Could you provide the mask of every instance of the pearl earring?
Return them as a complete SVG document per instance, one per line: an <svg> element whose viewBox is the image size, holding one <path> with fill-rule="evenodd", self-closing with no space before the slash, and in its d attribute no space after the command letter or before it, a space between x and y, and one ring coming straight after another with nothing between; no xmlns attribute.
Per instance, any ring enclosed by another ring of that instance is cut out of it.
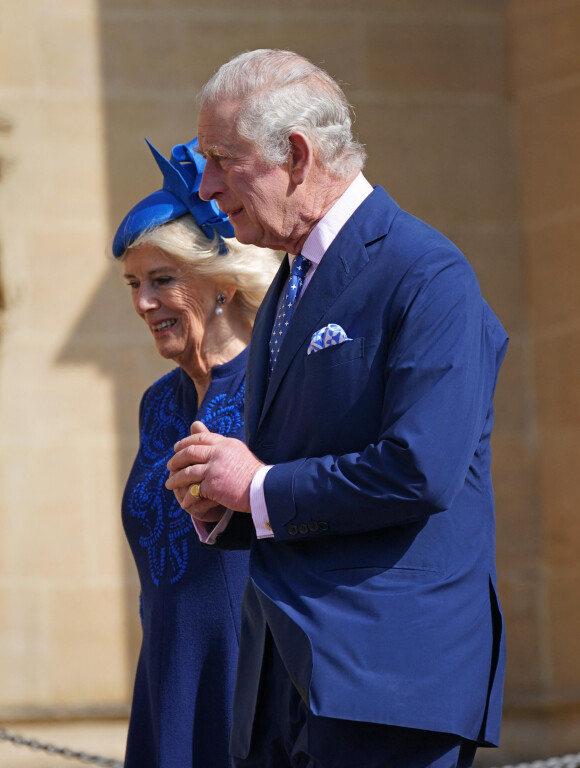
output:
<svg viewBox="0 0 580 768"><path fill-rule="evenodd" d="M223 313L223 309L221 305L225 303L226 301L226 297L225 295L221 293L217 295L216 300L218 306L217 306L215 311L217 316L221 316Z"/></svg>

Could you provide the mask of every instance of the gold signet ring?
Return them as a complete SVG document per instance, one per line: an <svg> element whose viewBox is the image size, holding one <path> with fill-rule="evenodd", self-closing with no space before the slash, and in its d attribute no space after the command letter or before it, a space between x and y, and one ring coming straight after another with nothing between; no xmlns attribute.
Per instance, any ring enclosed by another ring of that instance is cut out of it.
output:
<svg viewBox="0 0 580 768"><path fill-rule="evenodd" d="M189 491L191 495L195 498L199 498L199 499L203 498L201 491L201 484L194 484L190 486Z"/></svg>

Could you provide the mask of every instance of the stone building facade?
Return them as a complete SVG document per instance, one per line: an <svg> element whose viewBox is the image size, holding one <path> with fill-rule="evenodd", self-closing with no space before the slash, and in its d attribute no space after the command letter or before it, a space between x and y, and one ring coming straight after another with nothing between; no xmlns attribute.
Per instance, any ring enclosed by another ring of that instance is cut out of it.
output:
<svg viewBox="0 0 580 768"><path fill-rule="evenodd" d="M136 448L138 401L145 386L166 369L133 312L117 266L110 257L110 238L125 210L160 183L144 141L145 135L164 152L195 134L197 90L218 65L240 50L261 47L290 48L308 56L342 81L357 114L356 133L368 150L367 177L383 186L404 207L438 227L459 244L475 268L484 292L512 339L497 391L494 454L500 587L506 619L509 653L503 748L489 759L528 759L580 750L580 514L580 269L580 0L293 0L214 0L0 0L0 718L126 714L139 639L136 577L119 519L120 496Z"/></svg>

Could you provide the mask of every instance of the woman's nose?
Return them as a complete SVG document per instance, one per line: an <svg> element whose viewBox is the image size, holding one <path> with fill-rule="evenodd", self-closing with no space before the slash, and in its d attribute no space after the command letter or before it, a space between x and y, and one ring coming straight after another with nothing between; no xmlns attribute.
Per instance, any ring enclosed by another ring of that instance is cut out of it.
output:
<svg viewBox="0 0 580 768"><path fill-rule="evenodd" d="M135 306L138 312L144 313L152 309L156 309L159 305L159 301L155 295L154 291L150 288L146 286L142 286L138 291L135 297Z"/></svg>

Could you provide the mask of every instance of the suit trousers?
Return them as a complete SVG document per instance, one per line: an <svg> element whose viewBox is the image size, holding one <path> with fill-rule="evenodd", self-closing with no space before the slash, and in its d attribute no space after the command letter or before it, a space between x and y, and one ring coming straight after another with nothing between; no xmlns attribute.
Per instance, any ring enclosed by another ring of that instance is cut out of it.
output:
<svg viewBox="0 0 580 768"><path fill-rule="evenodd" d="M254 723L250 754L245 758L233 757L233 768L362 768L467 768L471 768L477 747L475 743L452 734L322 717L313 715L303 701L288 675L269 630L266 638L256 715Z"/></svg>

